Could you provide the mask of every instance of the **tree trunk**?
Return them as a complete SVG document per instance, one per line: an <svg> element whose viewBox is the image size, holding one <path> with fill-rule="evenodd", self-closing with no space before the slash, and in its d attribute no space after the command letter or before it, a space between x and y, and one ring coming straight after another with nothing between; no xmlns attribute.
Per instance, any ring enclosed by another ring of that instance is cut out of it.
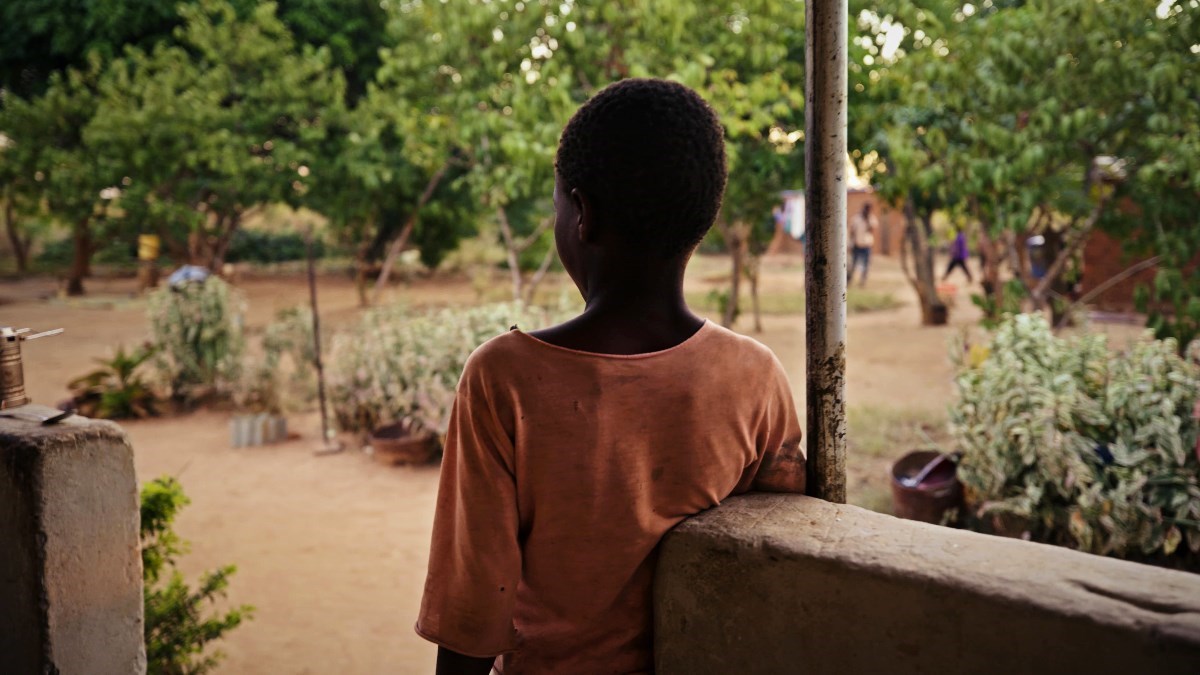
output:
<svg viewBox="0 0 1200 675"><path fill-rule="evenodd" d="M519 254L518 245L515 241L504 207L497 207L497 215L505 245L507 263L510 269L512 288L513 300L518 302L522 300L523 280L519 264Z"/></svg>
<svg viewBox="0 0 1200 675"><path fill-rule="evenodd" d="M906 225L905 248L911 253L914 269L911 273L907 267L907 255L902 255L902 262L905 266L905 273L918 295L923 326L945 325L948 320L948 309L937 294L933 262L933 252L930 242L932 227L928 217L917 216L910 202L906 202L904 208Z"/></svg>
<svg viewBox="0 0 1200 675"><path fill-rule="evenodd" d="M750 293L754 317L754 328L756 333L761 333L763 330L761 322L761 316L758 287L760 266L761 259L757 256L750 256L747 262L747 274L750 285Z"/></svg>
<svg viewBox="0 0 1200 675"><path fill-rule="evenodd" d="M739 314L740 296L740 284L744 266L745 238L738 222L722 227L732 261L731 285L728 298L725 304L722 324L726 327L731 327Z"/></svg>
<svg viewBox="0 0 1200 675"><path fill-rule="evenodd" d="M535 294L538 287L546 275L552 263L556 253L556 247L550 246L547 251L537 270L531 278L525 288L525 297L524 301L525 305L533 304Z"/></svg>
<svg viewBox="0 0 1200 675"><path fill-rule="evenodd" d="M1003 305L1004 288L1000 276L1001 267L998 243L990 236L986 224L981 224L980 231L981 275L981 283L985 296L988 300L989 313L988 318L993 320L1000 319L999 314Z"/></svg>
<svg viewBox="0 0 1200 675"><path fill-rule="evenodd" d="M1044 307L1051 288L1061 277L1069 261L1081 250L1090 234L1103 214L1109 199L1108 195L1104 195L1096 203L1086 221L1079 228L1071 227L1074 231L1069 240L1058 252L1053 261L1048 267L1043 278L1032 288L1030 294L1036 310Z"/></svg>
<svg viewBox="0 0 1200 675"><path fill-rule="evenodd" d="M450 166L448 159L431 177L400 233L390 245L375 285L374 295L376 302L386 286L393 266L396 260L407 244L421 210L432 197L436 189Z"/></svg>
<svg viewBox="0 0 1200 675"><path fill-rule="evenodd" d="M219 224L220 228L217 237L210 250L208 260L208 268L215 273L220 272L233 237L238 229L243 216L241 212L235 212L222 218Z"/></svg>
<svg viewBox="0 0 1200 675"><path fill-rule="evenodd" d="M89 224L90 216L78 220L73 229L73 252L72 261L68 273L66 292L67 296L79 296L84 295L85 291L82 280L89 274L89 265L92 252L92 245Z"/></svg>
<svg viewBox="0 0 1200 675"><path fill-rule="evenodd" d="M21 237L15 221L15 209L10 198L6 199L4 209L6 231L16 260L17 272L22 275L26 273L28 268L28 259L30 239Z"/></svg>
<svg viewBox="0 0 1200 675"><path fill-rule="evenodd" d="M363 243L357 248L354 260L355 276L355 286L360 308L370 307L371 299L368 293L369 276L368 263L367 257L369 253L370 247L370 243Z"/></svg>

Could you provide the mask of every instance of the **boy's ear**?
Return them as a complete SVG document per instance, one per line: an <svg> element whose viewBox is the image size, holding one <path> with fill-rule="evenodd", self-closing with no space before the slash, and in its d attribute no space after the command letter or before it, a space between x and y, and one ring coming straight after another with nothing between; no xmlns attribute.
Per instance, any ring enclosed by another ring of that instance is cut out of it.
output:
<svg viewBox="0 0 1200 675"><path fill-rule="evenodd" d="M598 237L593 216L593 212L589 200L585 194L576 189L572 189L570 195L579 218L576 224L579 240L583 243L593 243Z"/></svg>

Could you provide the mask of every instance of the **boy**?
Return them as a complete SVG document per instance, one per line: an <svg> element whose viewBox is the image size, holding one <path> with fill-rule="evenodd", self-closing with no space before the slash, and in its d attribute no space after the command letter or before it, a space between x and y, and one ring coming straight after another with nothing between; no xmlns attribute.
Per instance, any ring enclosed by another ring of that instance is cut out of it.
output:
<svg viewBox="0 0 1200 675"><path fill-rule="evenodd" d="M437 673L488 673L493 665L504 674L641 673L653 671L651 586L657 543L672 526L732 495L754 490L802 492L805 460L789 384L779 361L762 345L698 318L687 309L682 290L684 269L691 253L718 215L726 178L723 131L712 109L690 88L662 80L625 80L603 90L582 106L563 131L556 160L555 239L562 263L587 302L583 314L558 326L526 334L515 327L472 353L459 383L443 461L427 581L416 631L439 646Z"/></svg>

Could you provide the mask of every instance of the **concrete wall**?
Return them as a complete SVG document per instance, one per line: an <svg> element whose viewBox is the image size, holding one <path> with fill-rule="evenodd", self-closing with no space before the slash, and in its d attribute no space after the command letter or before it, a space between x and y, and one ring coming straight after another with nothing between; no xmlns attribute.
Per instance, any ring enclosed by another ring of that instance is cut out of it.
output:
<svg viewBox="0 0 1200 675"><path fill-rule="evenodd" d="M656 657L659 674L790 673L823 674L880 673L1200 673L1200 577L1048 546L938 527L799 496L747 495L691 519L669 534L661 548L656 584Z"/></svg>
<svg viewBox="0 0 1200 675"><path fill-rule="evenodd" d="M0 672L105 675L144 673L142 574L139 541L139 507L131 448L123 432L114 424L75 418L54 426L0 418Z"/></svg>

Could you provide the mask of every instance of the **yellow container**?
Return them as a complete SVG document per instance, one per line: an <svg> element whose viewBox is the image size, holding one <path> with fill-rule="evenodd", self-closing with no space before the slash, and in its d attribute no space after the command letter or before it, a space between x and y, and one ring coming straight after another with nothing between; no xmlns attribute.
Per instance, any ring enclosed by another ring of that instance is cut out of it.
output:
<svg viewBox="0 0 1200 675"><path fill-rule="evenodd" d="M142 261L154 261L159 257L160 249L160 236L153 234L143 234L138 236L138 259Z"/></svg>

